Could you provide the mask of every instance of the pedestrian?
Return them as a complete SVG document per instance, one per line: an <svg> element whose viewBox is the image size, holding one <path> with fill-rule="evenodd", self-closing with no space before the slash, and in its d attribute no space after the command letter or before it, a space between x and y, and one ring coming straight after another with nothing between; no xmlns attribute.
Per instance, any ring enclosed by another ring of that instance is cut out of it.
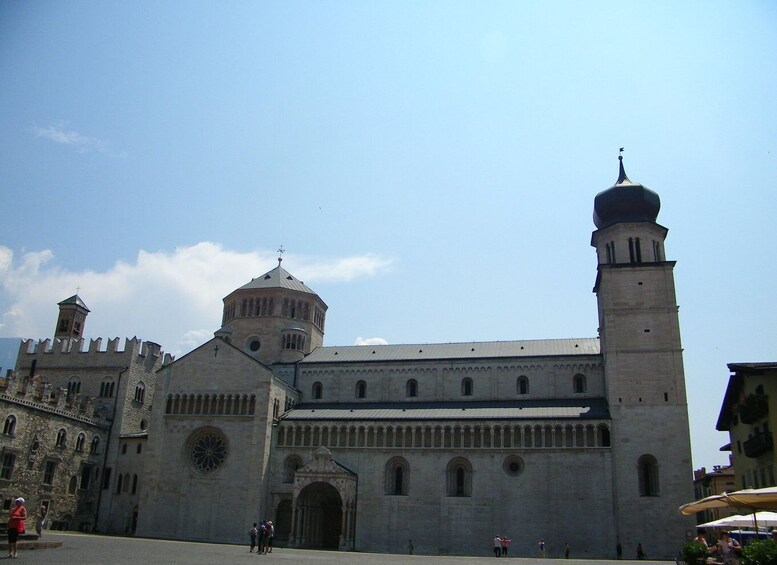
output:
<svg viewBox="0 0 777 565"><path fill-rule="evenodd" d="M275 530L272 521L267 520L266 525L266 534L265 553L271 553L273 549L273 543Z"/></svg>
<svg viewBox="0 0 777 565"><path fill-rule="evenodd" d="M250 548L249 552L253 552L256 546L258 533L257 523L253 523L253 527L249 530L250 544Z"/></svg>
<svg viewBox="0 0 777 565"><path fill-rule="evenodd" d="M542 558L546 557L545 556L545 545L544 538L541 538L538 543L539 551L539 556Z"/></svg>
<svg viewBox="0 0 777 565"><path fill-rule="evenodd" d="M569 558L570 550L569 544L565 542L564 547L564 551L565 559L567 559Z"/></svg>
<svg viewBox="0 0 777 565"><path fill-rule="evenodd" d="M511 539L505 535L501 535L501 557L506 558L508 554L509 546Z"/></svg>
<svg viewBox="0 0 777 565"><path fill-rule="evenodd" d="M409 539L408 542L408 553L409 555L413 555L414 547L411 539Z"/></svg>
<svg viewBox="0 0 777 565"><path fill-rule="evenodd" d="M42 535L42 530L45 525L45 521L47 514L47 507L44 505L42 503L37 513L35 527L36 532L39 537L43 536Z"/></svg>
<svg viewBox="0 0 777 565"><path fill-rule="evenodd" d="M739 555L741 552L741 547L737 540L733 539L727 531L721 531L720 538L716 545L712 550L713 552L718 554L720 560L725 565L738 565L739 561Z"/></svg>
<svg viewBox="0 0 777 565"><path fill-rule="evenodd" d="M636 551L637 559L640 560L644 560L646 555L644 551L643 547L641 543L639 543L638 542Z"/></svg>
<svg viewBox="0 0 777 565"><path fill-rule="evenodd" d="M616 547L616 557L618 560L622 559L623 550L620 541L618 541Z"/></svg>
<svg viewBox="0 0 777 565"><path fill-rule="evenodd" d="M498 534L494 537L493 542L493 549L494 553L497 558L501 557L501 550L502 548L501 543L501 539L499 534Z"/></svg>
<svg viewBox="0 0 777 565"><path fill-rule="evenodd" d="M15 504L14 508L10 510L8 522L7 523L9 558L18 558L17 549L17 544L20 534L25 534L25 522L27 515L24 498L20 497L15 500Z"/></svg>
<svg viewBox="0 0 777 565"><path fill-rule="evenodd" d="M267 529L265 520L262 520L259 525L257 544L258 544L257 551L257 555L263 554L266 537Z"/></svg>

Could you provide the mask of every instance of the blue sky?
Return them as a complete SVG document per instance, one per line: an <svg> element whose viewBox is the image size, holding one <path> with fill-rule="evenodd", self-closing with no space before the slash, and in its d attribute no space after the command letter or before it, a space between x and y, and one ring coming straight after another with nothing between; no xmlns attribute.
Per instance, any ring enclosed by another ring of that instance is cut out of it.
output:
<svg viewBox="0 0 777 565"><path fill-rule="evenodd" d="M0 0L0 186L4 202L0 239L0 336L47 337L53 332L57 302L78 291L92 311L85 327L88 337L143 337L178 355L205 341L220 324L221 299L230 291L275 266L278 247L285 247L284 266L318 292L329 306L326 344L454 342L596 336L595 254L590 245L593 197L616 182L618 148L623 146L628 177L658 192L663 202L658 221L669 229L667 258L675 259L695 467L726 463L725 435L713 430L732 362L777 360L774 215L777 210L777 4L771 2L27 2Z"/></svg>

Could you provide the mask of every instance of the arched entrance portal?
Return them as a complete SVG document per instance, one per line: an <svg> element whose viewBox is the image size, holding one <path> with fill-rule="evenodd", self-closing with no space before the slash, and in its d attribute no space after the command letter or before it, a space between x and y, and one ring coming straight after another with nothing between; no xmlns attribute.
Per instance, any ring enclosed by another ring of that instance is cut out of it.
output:
<svg viewBox="0 0 777 565"><path fill-rule="evenodd" d="M301 546L305 547L329 549L339 549L342 524L342 500L337 490L330 484L323 482L316 482L305 487L301 492L298 499L298 507L302 514Z"/></svg>
<svg viewBox="0 0 777 565"><path fill-rule="evenodd" d="M292 504L291 533L289 543L292 547L314 547L344 550L354 550L354 540L356 512L357 477L355 473L337 463L328 449L322 446L316 450L312 459L294 472L294 488Z"/></svg>

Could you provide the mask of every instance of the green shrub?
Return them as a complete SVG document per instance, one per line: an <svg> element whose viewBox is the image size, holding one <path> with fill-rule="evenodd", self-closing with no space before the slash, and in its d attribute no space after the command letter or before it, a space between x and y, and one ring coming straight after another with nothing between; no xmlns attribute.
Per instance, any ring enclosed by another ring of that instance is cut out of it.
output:
<svg viewBox="0 0 777 565"><path fill-rule="evenodd" d="M742 565L777 565L777 543L771 539L754 541L749 543L742 549L741 562Z"/></svg>
<svg viewBox="0 0 777 565"><path fill-rule="evenodd" d="M689 565L699 565L705 563L708 552L706 547L700 542L696 540L692 540L685 543L682 547L681 552L681 556L684 562Z"/></svg>

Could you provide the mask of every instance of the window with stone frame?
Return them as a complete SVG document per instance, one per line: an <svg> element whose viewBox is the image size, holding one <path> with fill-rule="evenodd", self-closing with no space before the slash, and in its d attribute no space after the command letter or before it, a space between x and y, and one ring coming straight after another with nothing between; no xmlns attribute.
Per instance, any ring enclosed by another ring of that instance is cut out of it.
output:
<svg viewBox="0 0 777 565"><path fill-rule="evenodd" d="M2 466L0 469L0 479L10 480L13 476L14 467L16 458L16 455L12 453L4 453L2 461Z"/></svg>
<svg viewBox="0 0 777 565"><path fill-rule="evenodd" d="M362 380L361 380L356 383L356 389L355 394L356 398L362 399L366 397L366 382Z"/></svg>
<svg viewBox="0 0 777 565"><path fill-rule="evenodd" d="M143 404L145 395L145 384L141 381L136 385L135 392L133 400L138 403Z"/></svg>
<svg viewBox="0 0 777 565"><path fill-rule="evenodd" d="M99 454L100 441L100 437L95 435L92 440L90 448L90 454Z"/></svg>
<svg viewBox="0 0 777 565"><path fill-rule="evenodd" d="M76 440L75 451L79 452L83 452L84 448L85 440L85 434L83 433L79 433Z"/></svg>
<svg viewBox="0 0 777 565"><path fill-rule="evenodd" d="M470 462L464 458L458 457L450 461L446 469L447 487L447 496L454 497L467 497L472 496L472 468Z"/></svg>
<svg viewBox="0 0 777 565"><path fill-rule="evenodd" d="M294 482L294 476L296 471L303 466L303 461L299 456L293 455L286 458L284 465L284 469L283 482L289 484Z"/></svg>
<svg viewBox="0 0 777 565"><path fill-rule="evenodd" d="M416 397L418 393L418 382L414 379L409 379L406 384L406 397Z"/></svg>
<svg viewBox="0 0 777 565"><path fill-rule="evenodd" d="M48 460L44 463L43 484L47 485L51 485L53 484L57 463L56 461Z"/></svg>
<svg viewBox="0 0 777 565"><path fill-rule="evenodd" d="M585 375L581 374L576 374L573 378L573 393L585 393L587 388L586 383L586 379Z"/></svg>
<svg viewBox="0 0 777 565"><path fill-rule="evenodd" d="M67 433L65 429L60 429L57 433L55 444L58 447L66 447L67 443Z"/></svg>
<svg viewBox="0 0 777 565"><path fill-rule="evenodd" d="M529 393L529 382L528 377L522 375L517 378L516 386L517 394L521 395L525 395Z"/></svg>
<svg viewBox="0 0 777 565"><path fill-rule="evenodd" d="M3 434L11 437L15 436L16 423L17 423L16 417L14 415L10 415L5 419Z"/></svg>
<svg viewBox="0 0 777 565"><path fill-rule="evenodd" d="M409 463L402 457L394 457L387 462L385 468L385 480L384 493L387 495L408 495Z"/></svg>
<svg viewBox="0 0 777 565"><path fill-rule="evenodd" d="M640 496L659 496L660 492L659 487L659 482L658 463L655 457L649 454L645 454L640 457L637 464L639 491Z"/></svg>
<svg viewBox="0 0 777 565"><path fill-rule="evenodd" d="M473 382L471 378L465 377L461 382L461 392L462 396L473 396Z"/></svg>

